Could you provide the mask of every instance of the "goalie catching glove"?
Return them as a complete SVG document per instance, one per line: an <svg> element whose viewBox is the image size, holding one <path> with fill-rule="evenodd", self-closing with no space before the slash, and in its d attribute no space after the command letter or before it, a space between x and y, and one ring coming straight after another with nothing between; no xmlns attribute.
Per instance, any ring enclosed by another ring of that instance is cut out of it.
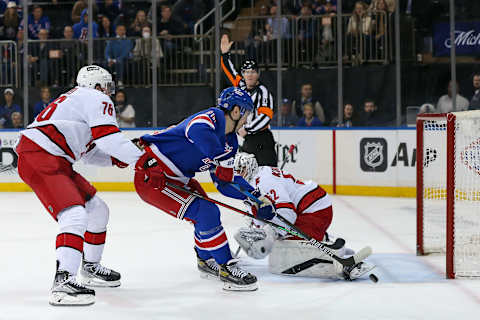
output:
<svg viewBox="0 0 480 320"><path fill-rule="evenodd" d="M262 195L258 189L251 193L263 203L259 204L248 198L244 202L250 209L251 213L256 217L261 219L270 220L274 218L276 213L275 207L270 199L266 195Z"/></svg>

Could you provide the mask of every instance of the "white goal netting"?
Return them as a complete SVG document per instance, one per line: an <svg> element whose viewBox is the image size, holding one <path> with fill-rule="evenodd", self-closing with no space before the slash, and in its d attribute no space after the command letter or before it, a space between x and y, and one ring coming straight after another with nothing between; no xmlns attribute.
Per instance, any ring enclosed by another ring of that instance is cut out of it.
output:
<svg viewBox="0 0 480 320"><path fill-rule="evenodd" d="M455 117L450 119L454 122L453 130L447 130L447 117L433 118L423 121L423 249L423 253L444 253L449 251L453 268L450 272L454 273L456 277L480 277L480 112L454 112ZM452 188L452 195L454 195L453 214L453 244L451 248L447 247L447 188ZM447 160L447 136L452 136L453 148L449 148L454 154L451 161ZM453 179L447 180L447 168L453 168ZM450 267L447 258L447 269Z"/></svg>

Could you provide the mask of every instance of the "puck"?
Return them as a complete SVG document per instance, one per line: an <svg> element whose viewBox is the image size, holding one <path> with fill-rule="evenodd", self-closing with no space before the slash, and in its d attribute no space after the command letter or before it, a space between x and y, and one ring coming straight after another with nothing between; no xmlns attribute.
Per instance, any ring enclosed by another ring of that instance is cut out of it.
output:
<svg viewBox="0 0 480 320"><path fill-rule="evenodd" d="M369 275L370 280L375 283L379 282L378 281L378 277L374 274L373 273Z"/></svg>

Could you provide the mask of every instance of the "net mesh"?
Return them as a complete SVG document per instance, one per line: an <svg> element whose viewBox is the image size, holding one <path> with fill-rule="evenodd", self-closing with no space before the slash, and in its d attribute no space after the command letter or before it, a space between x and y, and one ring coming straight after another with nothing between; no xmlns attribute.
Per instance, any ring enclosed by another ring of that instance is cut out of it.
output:
<svg viewBox="0 0 480 320"><path fill-rule="evenodd" d="M455 125L455 191L454 214L454 270L457 277L480 277L480 117L478 112L460 112L455 114L456 118Z"/></svg>
<svg viewBox="0 0 480 320"><path fill-rule="evenodd" d="M423 243L423 249L425 254L432 253L445 253L446 245L446 148L446 135L447 131L446 118L435 118L435 119L423 121L423 137L424 141L423 148Z"/></svg>
<svg viewBox="0 0 480 320"><path fill-rule="evenodd" d="M455 161L454 165L455 189L454 214L454 270L456 277L480 277L480 112L459 112L454 113L456 117L455 126ZM433 118L424 121L423 126L423 242L424 253L446 253L447 177L447 118Z"/></svg>

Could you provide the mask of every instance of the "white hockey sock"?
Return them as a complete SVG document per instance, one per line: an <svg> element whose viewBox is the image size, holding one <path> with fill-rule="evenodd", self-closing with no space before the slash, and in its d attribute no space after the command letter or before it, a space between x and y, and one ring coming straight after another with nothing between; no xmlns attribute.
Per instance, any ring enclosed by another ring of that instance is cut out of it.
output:
<svg viewBox="0 0 480 320"><path fill-rule="evenodd" d="M84 259L89 262L100 262L105 245L106 235L106 228L109 218L109 211L108 207L102 199L97 196L95 196L87 202L85 207L88 214L88 218L87 229L84 237L85 241L84 246Z"/></svg>
<svg viewBox="0 0 480 320"><path fill-rule="evenodd" d="M64 270L74 275L76 275L81 262L84 242L83 237L86 229L87 221L87 212L83 206L74 206L64 210L57 216L60 229L56 239L56 255L59 262L59 270Z"/></svg>

